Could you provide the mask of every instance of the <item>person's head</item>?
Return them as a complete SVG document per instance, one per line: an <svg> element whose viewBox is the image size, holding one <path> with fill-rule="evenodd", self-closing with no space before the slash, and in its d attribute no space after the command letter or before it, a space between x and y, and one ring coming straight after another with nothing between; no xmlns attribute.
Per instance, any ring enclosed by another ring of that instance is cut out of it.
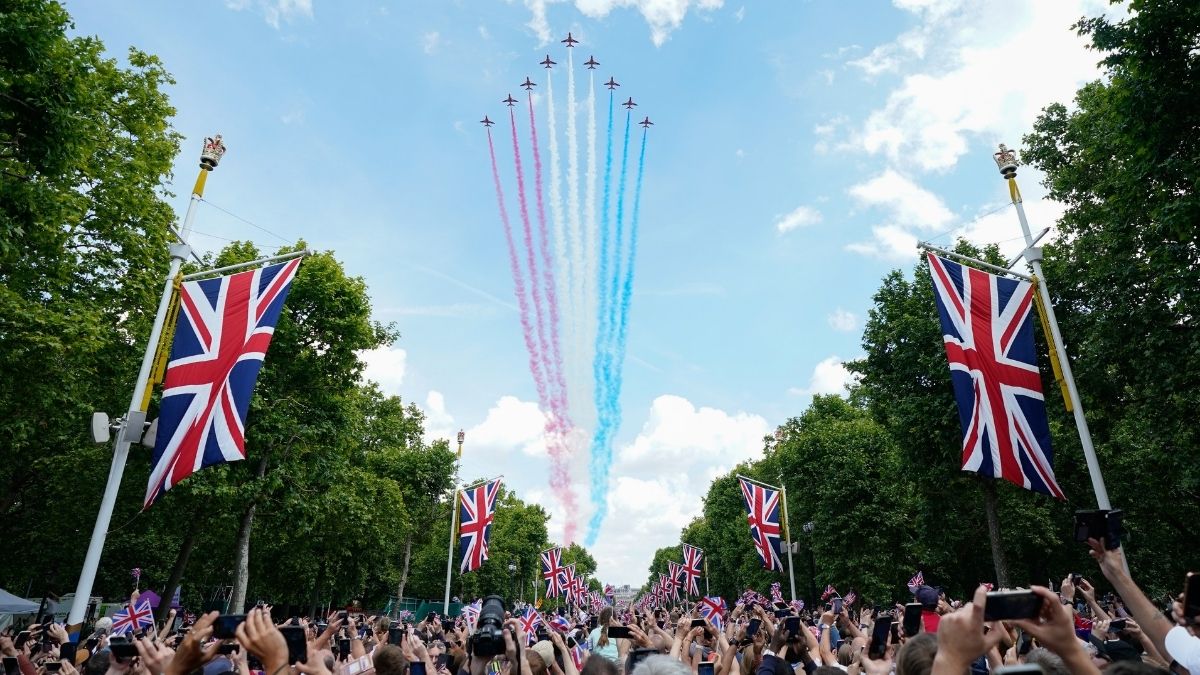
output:
<svg viewBox="0 0 1200 675"><path fill-rule="evenodd" d="M531 675L546 675L548 668L546 662L538 651L533 649L524 650L524 655L528 662L531 673Z"/></svg>
<svg viewBox="0 0 1200 675"><path fill-rule="evenodd" d="M929 586L920 586L915 593L915 600L922 605L924 609L931 610L936 610L939 604L940 595L937 589Z"/></svg>
<svg viewBox="0 0 1200 675"><path fill-rule="evenodd" d="M604 607L600 613L598 619L598 624L600 631L596 646L602 648L608 646L608 629L613 615L613 611L611 607Z"/></svg>
<svg viewBox="0 0 1200 675"><path fill-rule="evenodd" d="M1039 665L1045 675L1070 675L1070 671L1061 658L1056 654L1044 648L1033 648L1024 656L1024 664Z"/></svg>
<svg viewBox="0 0 1200 675"><path fill-rule="evenodd" d="M95 633L107 635L111 632L112 624L112 619L109 617L102 617L95 622Z"/></svg>
<svg viewBox="0 0 1200 675"><path fill-rule="evenodd" d="M691 669L680 661L664 655L652 655L643 660L635 667L630 675L691 675Z"/></svg>
<svg viewBox="0 0 1200 675"><path fill-rule="evenodd" d="M596 654L591 654L585 662L581 671L581 675L619 675L619 671L614 663L603 657ZM686 675L690 675L690 670ZM677 661L681 665L683 664Z"/></svg>
<svg viewBox="0 0 1200 675"><path fill-rule="evenodd" d="M896 659L896 675L929 675L932 670L933 662L937 652L937 639L935 633L921 633L916 636L907 640L898 652Z"/></svg>
<svg viewBox="0 0 1200 675"><path fill-rule="evenodd" d="M87 660L84 669L81 670L81 675L105 675L109 669L111 652L106 649L98 651Z"/></svg>
<svg viewBox="0 0 1200 675"><path fill-rule="evenodd" d="M374 667L377 675L407 675L408 661L399 647L385 644L378 647L375 651L373 657Z"/></svg>

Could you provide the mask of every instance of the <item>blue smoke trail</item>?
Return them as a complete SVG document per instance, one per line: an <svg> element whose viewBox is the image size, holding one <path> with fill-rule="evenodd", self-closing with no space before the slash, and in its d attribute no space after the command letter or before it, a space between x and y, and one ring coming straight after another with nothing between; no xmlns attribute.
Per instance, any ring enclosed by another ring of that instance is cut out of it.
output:
<svg viewBox="0 0 1200 675"><path fill-rule="evenodd" d="M617 296L621 277L620 256L622 244L631 121L631 111L627 111L618 190L613 252L614 260L614 271L601 308L601 325L597 331L597 347L593 365L597 383L597 426L593 436L591 451L591 499L593 506L586 539L588 546L594 544L607 511L608 474L611 466L613 437L620 424L619 396L622 383L622 372L613 368L613 347L610 342L616 329ZM605 186L606 198L610 188L609 183L611 156L606 156L606 177ZM609 142L611 146L612 115L610 111Z"/></svg>
<svg viewBox="0 0 1200 675"><path fill-rule="evenodd" d="M614 107L614 97L610 89L610 97L606 136L605 166L604 170L602 211L598 236L599 240L599 256L597 280L598 308L597 325L593 358L594 398L598 421L590 453L593 468L598 450L595 439L599 437L600 431L599 420L603 419L602 405L606 383L602 366L603 340L609 299L607 293L609 286L606 282L609 272L610 210L611 192Z"/></svg>
<svg viewBox="0 0 1200 675"><path fill-rule="evenodd" d="M634 193L632 213L630 221L629 249L619 304L619 317L617 332L615 355L616 363L614 372L622 373L626 349L628 322L639 229L640 202L644 172L644 163L648 131L644 129L638 160L638 165ZM618 380L617 398L613 401L616 408L616 418L620 420L619 392L620 384Z"/></svg>

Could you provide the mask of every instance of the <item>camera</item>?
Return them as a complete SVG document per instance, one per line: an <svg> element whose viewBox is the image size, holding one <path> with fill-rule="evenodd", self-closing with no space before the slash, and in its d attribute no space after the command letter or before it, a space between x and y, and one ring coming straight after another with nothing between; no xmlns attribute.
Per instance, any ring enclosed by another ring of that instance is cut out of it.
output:
<svg viewBox="0 0 1200 675"><path fill-rule="evenodd" d="M468 646L472 655L485 658L496 656L505 653L505 643L503 634L505 614L504 600L498 595L490 595L483 600L475 630L468 640Z"/></svg>

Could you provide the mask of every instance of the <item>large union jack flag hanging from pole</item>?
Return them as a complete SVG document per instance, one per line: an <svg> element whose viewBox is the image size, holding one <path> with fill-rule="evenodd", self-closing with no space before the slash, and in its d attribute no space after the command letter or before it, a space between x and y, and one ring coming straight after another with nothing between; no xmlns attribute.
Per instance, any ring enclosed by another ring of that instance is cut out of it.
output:
<svg viewBox="0 0 1200 675"><path fill-rule="evenodd" d="M991 274L929 254L929 265L963 433L962 469L1007 480L1025 488L1059 498L1065 498L1054 477L1052 449L1032 329L1033 284Z"/></svg>
<svg viewBox="0 0 1200 675"><path fill-rule="evenodd" d="M460 542L461 572L468 572L479 568L488 557L488 541L493 521L497 496L502 482L498 478L462 490L460 498Z"/></svg>
<svg viewBox="0 0 1200 675"><path fill-rule="evenodd" d="M739 481L748 513L748 521L752 538L765 568L782 571L781 552L780 500L780 491L739 477Z"/></svg>
<svg viewBox="0 0 1200 675"><path fill-rule="evenodd" d="M565 570L561 562L562 548L552 548L540 553L543 580L547 582L546 597L556 597L562 594L564 583L563 577Z"/></svg>
<svg viewBox="0 0 1200 675"><path fill-rule="evenodd" d="M703 554L703 549L687 544L682 544L683 562L681 571L682 575L682 586L686 594L695 596L700 594L698 587L698 579L701 575L701 569Z"/></svg>
<svg viewBox="0 0 1200 675"><path fill-rule="evenodd" d="M152 504L160 495L197 470L215 464L242 460L246 457L244 433L248 410L256 379L301 259L297 258L290 261L222 277L182 283L180 288L178 321L164 381L152 467L143 508Z"/></svg>

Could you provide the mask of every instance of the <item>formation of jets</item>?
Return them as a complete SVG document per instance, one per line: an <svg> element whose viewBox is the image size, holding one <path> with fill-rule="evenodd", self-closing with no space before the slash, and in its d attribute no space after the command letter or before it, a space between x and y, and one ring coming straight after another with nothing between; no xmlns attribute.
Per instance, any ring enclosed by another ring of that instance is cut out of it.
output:
<svg viewBox="0 0 1200 675"><path fill-rule="evenodd" d="M569 31L567 37L560 42L573 49L580 41L575 39ZM558 64L547 54L544 60L538 63L548 69ZM604 84L611 92L621 85L611 76ZM528 92L537 85L527 76L524 82L519 85ZM601 64L594 59L594 55L589 58L584 64L591 71ZM510 94L501 101L511 107L515 106L518 101ZM620 105L631 111L637 104L630 96L627 101ZM646 130L654 124L647 115L639 124ZM495 124L486 114L480 123L489 128Z"/></svg>

